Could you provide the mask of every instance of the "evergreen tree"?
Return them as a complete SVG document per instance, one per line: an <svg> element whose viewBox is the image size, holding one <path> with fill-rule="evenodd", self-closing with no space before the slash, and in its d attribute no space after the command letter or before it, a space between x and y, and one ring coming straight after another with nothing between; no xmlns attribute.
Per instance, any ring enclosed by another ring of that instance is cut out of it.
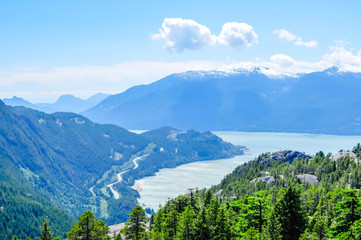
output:
<svg viewBox="0 0 361 240"><path fill-rule="evenodd" d="M230 226L229 222L226 216L225 211L223 208L220 208L220 209L217 216L215 230L215 235L214 239L225 240L230 240L232 237Z"/></svg>
<svg viewBox="0 0 361 240"><path fill-rule="evenodd" d="M263 235L265 240L271 240L282 239L281 232L281 224L280 224L276 215L274 211L271 214L270 218L269 218L265 228L264 229Z"/></svg>
<svg viewBox="0 0 361 240"><path fill-rule="evenodd" d="M241 239L248 240L258 240L260 239L260 235L259 231L258 231L253 227L249 228L244 234L244 237Z"/></svg>
<svg viewBox="0 0 361 240"><path fill-rule="evenodd" d="M191 206L187 206L182 216L181 227L180 238L183 240L192 240L194 239L195 231L195 227L194 218L195 214L193 209Z"/></svg>
<svg viewBox="0 0 361 240"><path fill-rule="evenodd" d="M179 219L179 214L177 211L173 210L174 211L170 212L165 220L164 229L165 234L164 235L166 239L174 239L177 235L178 231Z"/></svg>
<svg viewBox="0 0 361 240"><path fill-rule="evenodd" d="M204 202L204 206L206 207L211 203L212 197L213 199L212 193L209 189L205 194Z"/></svg>
<svg viewBox="0 0 361 240"><path fill-rule="evenodd" d="M39 235L38 240L51 240L53 236L52 232L50 230L49 223L48 219L45 219L43 224L41 228L42 231L40 237Z"/></svg>
<svg viewBox="0 0 361 240"><path fill-rule="evenodd" d="M162 207L161 210L160 208L156 214L154 222L154 231L157 232L161 233L162 231L162 225L164 221L164 211Z"/></svg>
<svg viewBox="0 0 361 240"><path fill-rule="evenodd" d="M211 233L208 226L207 221L206 211L205 208L202 208L197 217L195 226L196 230L196 240L206 240L210 239Z"/></svg>
<svg viewBox="0 0 361 240"><path fill-rule="evenodd" d="M214 199L212 199L210 204L206 211L207 215L207 223L210 230L211 228L211 238L213 238L215 236L214 233L215 226L217 218L219 207L219 205L218 200Z"/></svg>
<svg viewBox="0 0 361 240"><path fill-rule="evenodd" d="M349 231L350 227L355 221L360 219L361 217L361 206L360 201L356 194L356 190L344 190L340 192L343 201L338 201L335 207L336 216L333 220L337 223L336 224L332 229L332 233L334 236L338 236L339 234L344 233Z"/></svg>
<svg viewBox="0 0 361 240"><path fill-rule="evenodd" d="M291 186L287 188L285 193L281 199L277 203L275 207L275 215L281 226L281 231L282 239L287 240L295 240L299 238L299 236L303 233L306 228L307 223L307 219L301 203L300 194L294 187Z"/></svg>
<svg viewBox="0 0 361 240"><path fill-rule="evenodd" d="M94 214L90 211L86 211L82 216L78 217L79 220L74 225L67 234L68 240L110 240L110 237L106 235L109 234L109 227L102 221L95 218Z"/></svg>
<svg viewBox="0 0 361 240"><path fill-rule="evenodd" d="M125 233L126 239L139 240L143 238L145 234L145 228L146 216L145 211L141 206L137 205L130 213L128 221L126 222Z"/></svg>

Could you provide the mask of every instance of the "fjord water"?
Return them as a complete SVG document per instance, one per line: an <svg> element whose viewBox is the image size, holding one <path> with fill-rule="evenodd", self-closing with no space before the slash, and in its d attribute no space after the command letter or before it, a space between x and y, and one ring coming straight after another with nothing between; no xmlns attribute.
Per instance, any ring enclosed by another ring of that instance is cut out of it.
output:
<svg viewBox="0 0 361 240"><path fill-rule="evenodd" d="M235 167L247 161L252 160L261 153L268 152L275 152L279 150L295 150L311 154L314 154L321 150L326 154L330 152L337 153L340 149L347 150L351 150L357 143L361 143L361 136L343 136L329 135L307 134L283 133L252 133L246 132L218 131L212 132L224 140L237 145L243 145L248 148L250 154L227 159L189 163L170 169L162 169L154 176L144 178L136 181L141 188L139 203L145 207L158 209L160 203L163 205L169 198L173 198L186 192L190 188L207 188L220 182L225 175L233 171Z"/></svg>

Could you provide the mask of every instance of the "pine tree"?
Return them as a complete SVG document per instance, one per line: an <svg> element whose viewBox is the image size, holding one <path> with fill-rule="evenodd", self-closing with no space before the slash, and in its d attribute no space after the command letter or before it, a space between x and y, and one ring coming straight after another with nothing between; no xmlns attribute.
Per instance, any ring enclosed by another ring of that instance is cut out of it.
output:
<svg viewBox="0 0 361 240"><path fill-rule="evenodd" d="M129 219L126 223L125 232L126 239L139 240L143 238L145 234L145 228L146 216L145 211L141 206L137 205L131 212L129 215Z"/></svg>
<svg viewBox="0 0 361 240"><path fill-rule="evenodd" d="M79 220L74 225L67 234L68 240L100 240L98 239L106 240L110 240L110 237L106 235L109 234L109 227L102 221L95 218L94 214L90 211L86 211L82 216L78 217Z"/></svg>
<svg viewBox="0 0 361 240"><path fill-rule="evenodd" d="M220 209L218 212L215 229L215 235L214 239L225 240L230 240L232 237L230 226L229 222L226 216L225 211L223 208L220 208Z"/></svg>
<svg viewBox="0 0 361 240"><path fill-rule="evenodd" d="M178 232L179 218L179 214L177 211L173 210L174 211L170 212L165 220L164 228L165 236L166 239L172 239L176 238Z"/></svg>
<svg viewBox="0 0 361 240"><path fill-rule="evenodd" d="M49 223L48 219L45 219L43 224L41 228L42 231L40 237L39 235L38 240L51 240L53 236L52 232L50 230Z"/></svg>
<svg viewBox="0 0 361 240"><path fill-rule="evenodd" d="M204 206L206 207L210 204L213 197L212 198L212 193L209 189L205 194L204 202Z"/></svg>
<svg viewBox="0 0 361 240"><path fill-rule="evenodd" d="M210 239L211 233L211 232L208 226L207 221L206 211L205 208L202 208L199 213L197 217L195 225L196 230L196 240L206 240Z"/></svg>
<svg viewBox="0 0 361 240"><path fill-rule="evenodd" d="M191 206L187 206L184 212L183 212L181 224L181 231L180 235L182 240L192 240L194 239L195 231L195 227L194 218L195 214L193 209Z"/></svg>
<svg viewBox="0 0 361 240"><path fill-rule="evenodd" d="M360 219L361 217L361 204L359 199L356 194L356 190L343 190L340 194L344 200L342 201L338 201L335 207L335 211L337 215L334 219L336 223L336 225L332 228L332 232L335 237L339 234L349 231L350 227L355 221Z"/></svg>
<svg viewBox="0 0 361 240"><path fill-rule="evenodd" d="M282 238L281 233L281 224L280 224L274 211L271 214L270 218L268 220L265 228L264 229L263 235L265 240L273 240L280 239Z"/></svg>
<svg viewBox="0 0 361 240"><path fill-rule="evenodd" d="M281 231L282 239L287 240L294 240L298 239L301 234L303 233L306 228L307 220L305 212L302 208L301 201L299 192L293 187L291 186L286 189L286 191L284 195L277 203L275 207L275 214L278 220L281 225Z"/></svg>

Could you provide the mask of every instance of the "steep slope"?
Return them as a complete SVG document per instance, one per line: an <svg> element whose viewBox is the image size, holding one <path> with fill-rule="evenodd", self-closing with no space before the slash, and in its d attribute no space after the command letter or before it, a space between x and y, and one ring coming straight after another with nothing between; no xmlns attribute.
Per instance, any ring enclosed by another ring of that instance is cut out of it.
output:
<svg viewBox="0 0 361 240"><path fill-rule="evenodd" d="M44 219L47 217L51 223L52 230L55 236L64 237L64 233L70 228L75 219L64 211L53 206L48 200L49 196L44 192L40 191L26 180L21 173L21 171L12 164L10 160L0 156L0 239L11 239L15 235L23 239L29 236L33 239L40 235L40 227L43 223Z"/></svg>
<svg viewBox="0 0 361 240"><path fill-rule="evenodd" d="M361 122L361 109L358 107L361 103L361 73L356 73L343 71L341 66L337 67L333 67L322 72L317 72L308 74L302 77L293 87L277 100L274 111L270 116L270 120L269 127L273 123L274 128L286 131L295 132L301 132L307 130L307 132L316 133L347 134L360 134L361 130L360 126Z"/></svg>
<svg viewBox="0 0 361 240"><path fill-rule="evenodd" d="M204 130L208 129L215 130L235 130L239 129L248 130L261 130L258 126L268 114L272 108L271 103L275 97L293 84L295 79L286 76L278 79L270 78L263 74L261 69L256 68L251 71L241 70L229 73L216 71L208 72L188 72L180 74L174 74L149 85L133 87L123 93L111 96L106 99L96 106L86 111L84 115L97 122L112 123L124 126L129 129L150 129L168 125L183 129L191 128Z"/></svg>
<svg viewBox="0 0 361 240"><path fill-rule="evenodd" d="M104 125L94 123L82 116L72 113L61 113L49 114L22 107L14 107L6 106L0 100L0 152L22 176L29 183L36 187L39 193L44 193L53 205L64 209L72 215L77 216L90 209L99 217L109 223L124 221L132 208L137 202L138 193L131 188L135 179L151 175L164 166L170 167L189 162L222 158L244 153L240 148L224 142L210 133L202 133L191 131L187 134L178 134L187 137L187 141L181 145L185 150L180 150L178 154L173 150L162 144L174 140L161 140L167 135L161 136L157 140L146 137L163 130L158 130L142 135L135 134L114 125ZM199 148L191 148L191 144L198 142ZM119 175L122 171L124 173L119 181ZM219 150L214 150L215 146L219 146Z"/></svg>
<svg viewBox="0 0 361 240"><path fill-rule="evenodd" d="M359 134L361 130L361 109L357 107L361 102L361 73L347 71L340 66L336 66L324 71L294 76L281 75L275 78L268 76L264 68L256 68L249 70L238 69L231 72L210 71L206 72L189 72L171 75L152 84L130 88L123 93L110 96L96 106L84 112L84 115L97 122L117 124L130 129L149 129L166 125L170 125L180 129L223 130L258 131L278 131L341 134Z"/></svg>

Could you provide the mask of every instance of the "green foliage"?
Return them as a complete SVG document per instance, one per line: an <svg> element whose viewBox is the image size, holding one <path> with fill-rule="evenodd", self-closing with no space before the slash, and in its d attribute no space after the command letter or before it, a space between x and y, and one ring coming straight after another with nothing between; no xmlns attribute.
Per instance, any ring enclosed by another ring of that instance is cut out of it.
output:
<svg viewBox="0 0 361 240"><path fill-rule="evenodd" d="M109 227L101 220L96 219L94 215L91 211L88 211L78 218L79 219L70 230L67 234L68 239L71 240L78 240L82 239L87 240L110 240L110 237L106 235L109 234Z"/></svg>
<svg viewBox="0 0 361 240"><path fill-rule="evenodd" d="M97 124L80 115L71 113L59 113L49 114L22 107L14 107L6 106L0 100L0 157L8 161L3 165L13 169L11 173L13 177L19 177L32 188L35 193L48 199L47 204L64 210L74 217L90 209L94 212L95 216L110 224L126 221L129 213L136 205L139 194L131 188L135 180L143 177L152 175L161 168L171 167L190 162L230 157L236 154L242 154L238 147L226 142L209 132L202 133L194 131L182 132L175 130L160 129L141 134L135 134L115 125L103 124ZM7 214L11 215L7 229L3 231L0 223L0 237L10 238L17 233L19 237L30 236L35 237L45 216L34 214L19 216L30 223L17 229L11 220L17 215L8 208ZM62 236L73 222L64 220L61 225L58 220L48 218L54 226L54 234ZM112 186L120 195L120 199L115 199L108 185L117 181L116 173L125 172L122 176L123 181ZM139 166L135 170L133 160L144 155L148 156L138 162ZM0 175L0 188L2 183L9 184L9 179ZM175 132L174 138L168 138L170 131ZM22 201L18 194L13 197L18 201ZM37 223L30 224L34 215ZM6 221L0 217L1 224ZM25 198L34 199L26 195Z"/></svg>
<svg viewBox="0 0 361 240"><path fill-rule="evenodd" d="M291 186L286 189L286 191L280 199L275 206L274 210L277 221L280 222L282 239L286 240L291 239L298 239L299 237L304 231L307 225L307 219L304 211L302 207L299 192L293 187Z"/></svg>
<svg viewBox="0 0 361 240"><path fill-rule="evenodd" d="M154 218L154 224L150 229L150 239L244 239L292 239L361 239L361 192L357 189L350 188L351 182L361 180L361 175L352 175L352 172L361 170L357 162L348 156L332 161L331 155L318 152L313 159L305 158L285 159L273 159L272 156L281 156L277 154L263 154L258 158L239 167L232 173L225 177L220 184L207 191L191 191L167 202L157 213ZM309 174L317 177L317 182L303 182L296 176L300 174ZM276 181L267 183L255 179L270 174ZM352 180L349 176L356 178Z"/></svg>
<svg viewBox="0 0 361 240"><path fill-rule="evenodd" d="M146 217L144 209L141 206L137 205L131 212L129 216L129 220L126 222L126 226L124 230L125 235L127 240L128 239L137 240L144 239L145 233L145 229Z"/></svg>
<svg viewBox="0 0 361 240"><path fill-rule="evenodd" d="M50 230L49 221L50 220L46 219L45 220L41 228L41 234L38 238L38 240L52 240L53 234Z"/></svg>

